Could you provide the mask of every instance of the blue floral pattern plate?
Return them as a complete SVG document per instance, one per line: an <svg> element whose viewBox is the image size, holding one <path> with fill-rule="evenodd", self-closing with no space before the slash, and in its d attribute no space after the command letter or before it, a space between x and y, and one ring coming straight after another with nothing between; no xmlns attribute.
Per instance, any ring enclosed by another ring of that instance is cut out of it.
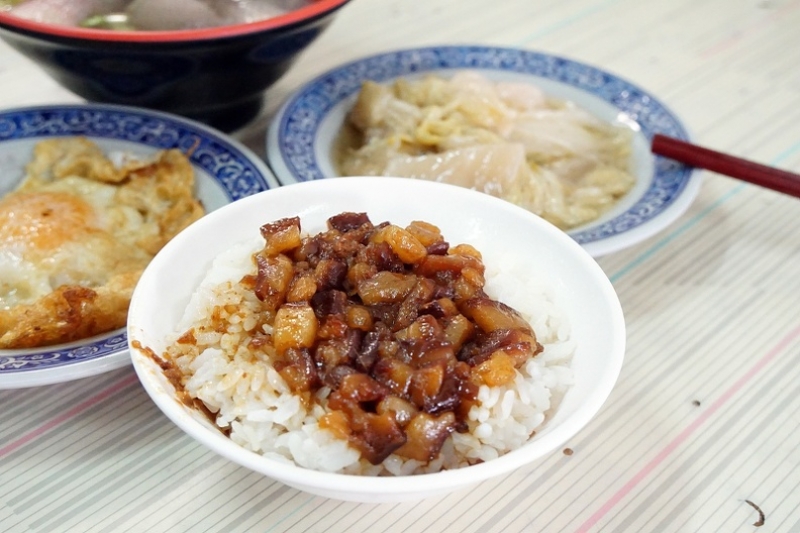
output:
<svg viewBox="0 0 800 533"><path fill-rule="evenodd" d="M31 158L34 144L46 138L83 135L101 147L105 152L145 156L164 149L177 148L188 154L195 170L198 195L208 212L238 199L279 185L266 164L249 149L224 134L194 121L159 112L113 105L78 104L45 106L0 110L0 196L13 189L24 176L24 167ZM91 376L130 364L125 328L69 344L23 350L0 350L0 389L28 387L60 382Z"/></svg>
<svg viewBox="0 0 800 533"><path fill-rule="evenodd" d="M699 190L699 177L687 166L650 154L650 142L655 132L688 141L687 130L670 110L644 90L614 75L592 66L567 59L526 50L480 46L444 46L396 51L372 56L349 63L324 73L302 87L284 103L270 125L267 138L267 159L278 180L283 184L338 176L330 159L336 135L364 80L387 82L399 77L416 78L429 74L447 75L459 70L476 70L495 81L526 81L536 85L553 97L570 100L601 118L622 123L634 131L632 165L638 183L613 209L594 222L571 230L569 234L595 257L618 251L650 237L670 224L688 208Z"/></svg>

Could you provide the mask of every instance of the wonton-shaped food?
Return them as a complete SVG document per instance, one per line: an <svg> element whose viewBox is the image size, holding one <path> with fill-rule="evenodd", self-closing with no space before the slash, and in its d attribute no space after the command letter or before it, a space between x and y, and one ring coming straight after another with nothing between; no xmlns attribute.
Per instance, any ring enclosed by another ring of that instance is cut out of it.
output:
<svg viewBox="0 0 800 533"><path fill-rule="evenodd" d="M536 85L520 82L494 82L476 71L462 71L448 79L432 76L414 80L399 79L389 85L364 81L338 139L334 155L339 173L344 176L396 176L450 183L500 197L535 213L565 230L596 220L633 187L635 178L631 171L632 132L618 124L603 121L569 101L549 98Z"/></svg>

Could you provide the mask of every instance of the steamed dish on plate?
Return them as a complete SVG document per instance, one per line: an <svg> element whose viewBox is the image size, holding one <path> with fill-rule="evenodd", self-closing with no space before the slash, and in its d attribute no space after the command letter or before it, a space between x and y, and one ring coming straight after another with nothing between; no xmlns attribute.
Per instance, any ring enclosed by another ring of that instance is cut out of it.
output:
<svg viewBox="0 0 800 533"><path fill-rule="evenodd" d="M365 213L345 213L328 218L326 230L313 235L304 234L298 217L277 220L260 227L262 239L236 244L216 259L194 294L164 353L156 354L145 346L137 346L160 364L185 403L200 407L237 444L271 458L313 469L350 474L401 475L452 469L490 460L524 444L546 422L573 379L569 366L574 348L567 325L548 293L525 269L507 260L485 266L480 252L468 244L450 245L436 226L417 220L404 227L389 223L373 224Z"/></svg>
<svg viewBox="0 0 800 533"><path fill-rule="evenodd" d="M310 4L314 0L0 0L0 12L4 9L19 17L45 23L113 30L142 31L179 30L247 23L274 17Z"/></svg>
<svg viewBox="0 0 800 533"><path fill-rule="evenodd" d="M0 200L0 349L32 348L74 341L123 327L133 288L144 268L163 245L186 226L204 214L204 209L194 194L194 171L187 157L178 150L161 151L152 158L126 159L116 164L97 145L82 137L48 139L37 144L22 183Z"/></svg>
<svg viewBox="0 0 800 533"><path fill-rule="evenodd" d="M334 160L340 175L398 176L447 182L475 189L508 200L537 214L566 230L597 219L633 187L635 179L630 170L632 132L627 128L601 120L570 102L551 98L531 83L493 82L476 71L462 71L448 79L430 75L418 80L403 79L384 85L369 81L364 82L334 149Z"/></svg>

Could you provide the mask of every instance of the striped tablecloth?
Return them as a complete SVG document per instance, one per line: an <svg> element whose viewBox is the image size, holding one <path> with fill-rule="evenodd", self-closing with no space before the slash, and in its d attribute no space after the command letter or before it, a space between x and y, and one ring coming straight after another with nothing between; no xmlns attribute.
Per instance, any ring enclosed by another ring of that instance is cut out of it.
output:
<svg viewBox="0 0 800 533"><path fill-rule="evenodd" d="M556 453L514 473L444 497L412 503L369 505L328 500L300 492L234 465L206 450L173 426L150 401L130 368L68 383L0 392L0 532L241 532L566 532L613 531L701 532L800 531L800 200L704 171L701 191L687 213L661 233L639 244L599 260L621 298L628 329L628 350L620 380L600 414L567 445L573 453ZM278 105L295 88L326 68L376 52L432 44L487 44L539 50L599 66L653 92L683 120L699 144L782 168L800 169L800 0L498 0L354 0L269 94L265 114L236 136L263 156L265 130ZM34 65L0 42L0 107L80 101L48 78Z"/></svg>

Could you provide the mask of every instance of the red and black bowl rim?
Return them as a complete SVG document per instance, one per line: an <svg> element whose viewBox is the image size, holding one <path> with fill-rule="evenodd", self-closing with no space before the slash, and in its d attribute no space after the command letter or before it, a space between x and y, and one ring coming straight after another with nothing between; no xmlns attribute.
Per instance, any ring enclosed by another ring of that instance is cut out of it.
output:
<svg viewBox="0 0 800 533"><path fill-rule="evenodd" d="M92 29L64 25L48 24L25 19L0 11L0 26L10 30L18 30L31 34L45 35L54 37L102 42L134 42L153 43L199 41L231 37L290 27L319 18L342 6L350 0L313 0L306 6L278 16L249 23L194 29L167 31L127 31Z"/></svg>

